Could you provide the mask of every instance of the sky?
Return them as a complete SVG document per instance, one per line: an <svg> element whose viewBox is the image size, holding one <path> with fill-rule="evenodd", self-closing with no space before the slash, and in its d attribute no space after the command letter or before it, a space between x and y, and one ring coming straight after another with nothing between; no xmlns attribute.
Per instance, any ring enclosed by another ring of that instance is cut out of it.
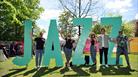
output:
<svg viewBox="0 0 138 77"><path fill-rule="evenodd" d="M111 13L113 14L120 13L118 14L122 15L122 20L128 21L136 19L138 19L138 0L98 0L99 2L98 6L102 5L103 6L102 8L106 10L106 13L105 14L100 17L102 17L107 15L107 13ZM47 35L50 22L51 19L56 19L58 22L58 17L63 11L62 7L59 2L58 0L40 0L40 6L44 8L45 11L40 15L40 19L37 20L37 24L41 29L45 29L46 30L46 34L45 32L44 37L48 36ZM95 15L91 15L91 17L95 20L98 16L99 14ZM101 12L104 10L100 10Z"/></svg>

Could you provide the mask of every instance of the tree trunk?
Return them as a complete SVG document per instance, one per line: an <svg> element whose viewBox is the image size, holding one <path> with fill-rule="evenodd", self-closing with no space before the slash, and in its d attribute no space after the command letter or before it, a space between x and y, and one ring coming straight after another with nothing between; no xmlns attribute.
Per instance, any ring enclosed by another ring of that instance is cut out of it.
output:
<svg viewBox="0 0 138 77"><path fill-rule="evenodd" d="M81 18L81 0L79 0L79 18ZM81 31L80 24L78 28L79 28L79 37L81 35Z"/></svg>

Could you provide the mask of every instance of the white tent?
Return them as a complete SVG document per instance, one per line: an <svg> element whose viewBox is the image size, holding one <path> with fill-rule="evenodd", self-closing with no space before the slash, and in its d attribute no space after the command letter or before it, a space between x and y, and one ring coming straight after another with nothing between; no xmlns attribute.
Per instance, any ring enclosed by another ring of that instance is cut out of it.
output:
<svg viewBox="0 0 138 77"><path fill-rule="evenodd" d="M2 49L0 49L0 61L5 61L7 59L5 55L6 54L4 54Z"/></svg>

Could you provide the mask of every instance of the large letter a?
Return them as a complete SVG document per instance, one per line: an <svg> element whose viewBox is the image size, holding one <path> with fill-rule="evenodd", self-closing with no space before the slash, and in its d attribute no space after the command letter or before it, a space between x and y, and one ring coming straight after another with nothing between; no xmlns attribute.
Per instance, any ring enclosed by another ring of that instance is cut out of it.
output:
<svg viewBox="0 0 138 77"><path fill-rule="evenodd" d="M55 58L57 68L58 67L63 66L63 62L61 53L60 48L59 38L58 33L57 27L56 20L51 20L50 23L48 34L48 35L45 45L45 49L43 63L45 66L48 66L50 62L51 57L52 58Z"/></svg>

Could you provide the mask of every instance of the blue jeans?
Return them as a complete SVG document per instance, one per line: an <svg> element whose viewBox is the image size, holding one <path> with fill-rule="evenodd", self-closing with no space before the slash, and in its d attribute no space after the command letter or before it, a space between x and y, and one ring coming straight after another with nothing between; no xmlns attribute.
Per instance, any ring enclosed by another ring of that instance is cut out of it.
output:
<svg viewBox="0 0 138 77"><path fill-rule="evenodd" d="M43 51L42 49L38 49L40 50L36 50L36 55L35 53L36 57L36 67L39 67L41 64Z"/></svg>
<svg viewBox="0 0 138 77"><path fill-rule="evenodd" d="M68 62L69 62L71 58L72 54L72 49L71 49L64 47L64 51L67 63Z"/></svg>
<svg viewBox="0 0 138 77"><path fill-rule="evenodd" d="M96 63L96 49L94 45L91 45L90 50L91 60L92 58L93 63Z"/></svg>

